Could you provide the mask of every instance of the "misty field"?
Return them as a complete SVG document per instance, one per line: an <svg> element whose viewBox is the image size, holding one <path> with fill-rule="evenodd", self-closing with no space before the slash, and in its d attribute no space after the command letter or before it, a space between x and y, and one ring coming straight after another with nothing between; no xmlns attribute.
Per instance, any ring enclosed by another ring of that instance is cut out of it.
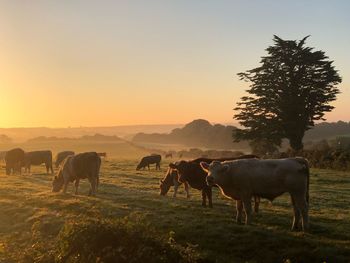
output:
<svg viewBox="0 0 350 263"><path fill-rule="evenodd" d="M350 262L350 177L348 173L325 170L311 170L310 203L311 232L306 234L289 231L292 219L292 210L288 196L284 195L271 203L263 199L260 213L254 216L252 226L237 225L233 220L234 209L231 201L221 196L218 189L214 189L213 202L214 208L210 209L201 207L199 191L191 189L191 198L187 200L182 186L176 200L172 196L172 188L166 197L159 197L159 181L164 175L168 163L162 162L162 171L135 171L137 160L126 160L108 159L103 161L99 191L97 197L87 197L88 184L85 180L81 182L79 195L73 195L73 185L71 184L66 195L51 192L51 175L44 174L44 167L33 167L31 175L22 175L6 176L2 168L0 177L0 262L50 262L53 258L58 234L65 222L88 218L100 218L111 219L129 216L133 220L140 220L144 221L166 238L173 237L176 242L185 246L189 243L195 246L201 257L209 262L289 262Z"/></svg>

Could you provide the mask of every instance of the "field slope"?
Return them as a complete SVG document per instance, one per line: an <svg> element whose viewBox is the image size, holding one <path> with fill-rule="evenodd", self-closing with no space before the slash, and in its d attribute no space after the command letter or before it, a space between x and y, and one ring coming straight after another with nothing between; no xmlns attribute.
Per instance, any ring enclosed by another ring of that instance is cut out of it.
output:
<svg viewBox="0 0 350 263"><path fill-rule="evenodd" d="M163 235L168 238L170 232L179 244L190 243L196 245L203 258L218 262L286 262L289 258L290 262L350 262L350 177L348 173L323 170L312 170L311 179L311 233L306 234L290 232L292 213L289 198L286 194L272 203L263 200L260 214L254 216L252 226L237 225L232 219L234 209L231 202L221 196L215 188L213 197L214 209L202 208L200 204L200 192L191 189L192 198L188 201L181 190L176 200L171 197L172 189L168 197L160 198L158 182L165 172L167 164L163 163L163 171L135 171L137 160L125 161L108 159L102 163L101 182L98 197L87 197L88 183L81 182L80 195L76 196L72 195L72 184L67 195L52 193L50 188L52 176L44 174L44 167L34 167L32 175L5 176L2 169L0 176L0 262L44 262L55 247L57 235L65 221L86 217L118 218L131 215L140 215Z"/></svg>

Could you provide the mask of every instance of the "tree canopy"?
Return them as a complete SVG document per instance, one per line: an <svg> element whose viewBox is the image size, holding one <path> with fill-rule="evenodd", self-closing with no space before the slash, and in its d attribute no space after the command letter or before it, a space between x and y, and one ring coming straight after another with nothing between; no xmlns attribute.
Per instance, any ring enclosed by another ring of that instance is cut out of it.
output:
<svg viewBox="0 0 350 263"><path fill-rule="evenodd" d="M335 100L339 90L337 86L341 82L341 78L333 65L324 52L305 45L308 36L300 40L284 40L275 35L273 39L274 44L266 48L267 56L262 57L259 67L238 74L241 80L251 82L246 96L242 97L234 110L239 112L233 116L244 127L233 134L236 141L249 140L255 143L262 141L279 146L283 138L287 138L292 149L299 150L303 149L302 139L306 131L315 125L315 121L324 120L324 114L331 111L334 107L329 103Z"/></svg>

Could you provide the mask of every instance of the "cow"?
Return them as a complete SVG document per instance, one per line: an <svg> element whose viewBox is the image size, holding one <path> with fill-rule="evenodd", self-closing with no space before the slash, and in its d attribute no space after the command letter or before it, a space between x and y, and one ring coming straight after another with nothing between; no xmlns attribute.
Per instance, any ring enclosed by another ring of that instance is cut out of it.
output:
<svg viewBox="0 0 350 263"><path fill-rule="evenodd" d="M182 183L178 181L178 173L177 171L172 169L169 167L165 176L160 182L160 195L165 196L169 190L171 186L174 186L174 192L173 197L175 198L177 194L178 188ZM184 182L184 185L186 193L187 198L190 198L188 182Z"/></svg>
<svg viewBox="0 0 350 263"><path fill-rule="evenodd" d="M40 165L44 163L45 164L47 173L51 170L52 175L53 174L52 159L52 153L50 150L46 150L44 151L35 151L27 152L25 153L24 162L25 172L26 172L30 173L31 165Z"/></svg>
<svg viewBox="0 0 350 263"><path fill-rule="evenodd" d="M302 219L302 230L307 231L309 224L308 210L309 202L309 165L306 159L299 157L294 158L280 159L268 159L264 160L254 159L249 159L221 162L215 161L210 164L206 162L201 162L201 166L204 171L209 172L206 179L209 186L217 185L224 196L236 200L237 215L236 220L239 224L241 221L243 207L246 215L245 224L251 224L251 197L254 195L272 200L286 192L290 193L293 206L294 214L292 230L299 230L300 216Z"/></svg>
<svg viewBox="0 0 350 263"><path fill-rule="evenodd" d="M207 162L209 163L216 160L219 161L232 160L248 158L258 158L254 155L241 155L243 156L228 158L214 159L204 158L200 158L189 161L185 161L183 160L179 162L169 164L169 167L177 171L179 175L179 182L186 182L193 188L202 191L202 206L206 208L206 200L208 200L209 207L212 208L212 187L207 184L206 181L207 173L201 168L200 163L203 162ZM255 211L257 212L259 207L260 199L256 197L255 202Z"/></svg>
<svg viewBox="0 0 350 263"><path fill-rule="evenodd" d="M54 178L52 184L52 192L59 192L63 188L63 193L66 193L68 184L70 182L75 182L75 194L78 195L79 180L87 178L90 183L91 189L90 187L89 195L95 195L98 187L99 181L99 174L101 162L101 158L97 154L96 152L86 152L75 155L71 155L67 157L63 162L59 169L57 174Z"/></svg>
<svg viewBox="0 0 350 263"><path fill-rule="evenodd" d="M167 153L166 155L165 153L165 158L173 158L173 154L171 153Z"/></svg>
<svg viewBox="0 0 350 263"><path fill-rule="evenodd" d="M145 167L148 167L148 170L150 170L150 164L156 164L156 170L160 170L161 155L154 154L152 155L143 157L140 162L137 166L136 170L145 169Z"/></svg>
<svg viewBox="0 0 350 263"><path fill-rule="evenodd" d="M67 156L72 155L76 154L75 153L74 151L61 151L63 152L59 152L56 156L55 167L58 168L59 166Z"/></svg>
<svg viewBox="0 0 350 263"><path fill-rule="evenodd" d="M100 152L98 153L97 153L99 157L103 157L106 158L107 156L106 152Z"/></svg>
<svg viewBox="0 0 350 263"><path fill-rule="evenodd" d="M5 156L6 170L6 175L10 175L12 172L13 174L17 171L19 171L19 174L21 174L21 168L24 162L24 158L25 154L24 150L20 148L14 148L14 149L7 151Z"/></svg>

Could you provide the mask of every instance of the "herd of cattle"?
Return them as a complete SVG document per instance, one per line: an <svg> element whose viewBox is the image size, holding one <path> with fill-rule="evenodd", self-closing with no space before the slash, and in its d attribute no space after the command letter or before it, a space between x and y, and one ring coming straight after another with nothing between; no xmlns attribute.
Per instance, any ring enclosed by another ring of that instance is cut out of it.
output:
<svg viewBox="0 0 350 263"><path fill-rule="evenodd" d="M245 224L250 224L252 216L252 198L254 202L254 210L257 214L259 208L260 198L265 198L271 201L286 192L290 194L294 213L292 230L307 230L309 226L308 210L309 202L309 166L307 160L299 157L282 159L260 159L254 155L245 155L237 157L217 159L201 158L187 161L183 160L176 162L170 163L165 176L160 182L160 195L166 195L170 188L174 186L174 197L176 197L178 187L183 183L188 198L190 197L189 186L202 192L202 205L212 207L212 187L218 187L224 196L236 201L236 221L241 224L243 212L245 212ZM52 183L52 191L57 192L63 188L63 192L66 192L69 182L74 182L76 195L77 193L80 179L88 179L91 187L89 194L95 195L99 184L99 172L101 164L101 156L106 157L105 153L88 152L76 154L72 151L65 151L57 154L55 166L59 169ZM23 166L29 173L31 165L45 164L47 171L53 173L51 151L41 151L25 152L19 147L6 152L4 159L6 163L6 174L20 172ZM161 155L154 154L142 158L135 170L149 168L151 164L155 164L158 171L160 169Z"/></svg>

